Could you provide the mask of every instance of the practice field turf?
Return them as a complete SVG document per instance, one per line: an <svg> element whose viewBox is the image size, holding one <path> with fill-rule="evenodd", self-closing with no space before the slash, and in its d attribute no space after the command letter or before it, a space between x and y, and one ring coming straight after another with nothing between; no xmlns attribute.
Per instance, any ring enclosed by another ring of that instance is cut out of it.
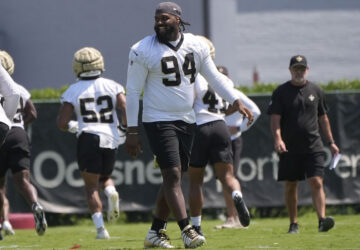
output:
<svg viewBox="0 0 360 250"><path fill-rule="evenodd" d="M248 229L233 229L217 230L213 227L221 223L219 220L203 221L202 226L207 242L207 244L198 249L261 249L265 248L278 249L360 249L360 215L340 215L334 216L336 224L334 228L326 233L317 233L317 219L315 213L309 213L299 218L299 234L286 234L289 224L287 218L253 219ZM16 235L12 236L5 236L4 240L0 242L0 249L124 249L143 249L143 241L151 223L137 223L106 225L112 239L107 240L95 240L95 230L90 220L85 225L75 226L50 227L44 236L40 237L36 234L35 230L16 230ZM184 248L180 237L180 233L177 224L171 221L168 225L168 235L170 236L172 244L179 248Z"/></svg>

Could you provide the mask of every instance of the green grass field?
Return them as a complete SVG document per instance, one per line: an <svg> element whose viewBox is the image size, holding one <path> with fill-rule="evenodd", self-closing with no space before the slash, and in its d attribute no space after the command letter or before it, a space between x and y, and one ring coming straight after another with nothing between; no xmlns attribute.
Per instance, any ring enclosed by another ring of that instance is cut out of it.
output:
<svg viewBox="0 0 360 250"><path fill-rule="evenodd" d="M286 234L289 224L287 218L252 219L249 229L238 229L216 230L214 226L223 223L218 220L207 220L203 221L202 226L207 242L207 243L199 249L261 249L265 248L278 249L360 249L360 215L340 215L334 216L336 222L334 229L326 233L317 233L317 219L315 213L309 213L299 218L299 227L300 233L296 235L292 235ZM15 236L5 236L4 240L0 242L0 249L124 249L142 249L145 236L151 223L141 223L105 224L111 236L110 240L95 240L95 229L90 220L90 219L80 226L73 226L49 227L45 235L40 237L36 234L35 230L16 230ZM170 236L172 244L179 248L184 248L180 237L180 233L177 224L171 221L168 225L168 235Z"/></svg>

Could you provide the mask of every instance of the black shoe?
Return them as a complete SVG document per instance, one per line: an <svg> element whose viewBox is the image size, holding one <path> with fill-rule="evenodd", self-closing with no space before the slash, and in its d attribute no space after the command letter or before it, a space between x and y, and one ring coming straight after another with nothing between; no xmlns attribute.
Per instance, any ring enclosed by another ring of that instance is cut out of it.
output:
<svg viewBox="0 0 360 250"><path fill-rule="evenodd" d="M44 210L43 209L41 205L37 203L34 203L32 206L33 213L36 227L36 231L39 236L40 234L40 236L44 234L47 228L47 223Z"/></svg>
<svg viewBox="0 0 360 250"><path fill-rule="evenodd" d="M298 232L298 224L296 223L291 223L289 227L288 235L289 234L297 234Z"/></svg>
<svg viewBox="0 0 360 250"><path fill-rule="evenodd" d="M204 235L201 229L201 226L195 226L193 225L192 227L197 233L198 234L202 236L204 236Z"/></svg>
<svg viewBox="0 0 360 250"><path fill-rule="evenodd" d="M332 228L335 224L335 222L333 218L331 217L327 217L325 218L321 218L319 221L319 227L318 231L321 232L326 232Z"/></svg>
<svg viewBox="0 0 360 250"><path fill-rule="evenodd" d="M244 201L240 196L236 195L235 195L234 199L234 203L238 213L239 219L242 225L245 227L249 226L250 222L250 215L248 210Z"/></svg>

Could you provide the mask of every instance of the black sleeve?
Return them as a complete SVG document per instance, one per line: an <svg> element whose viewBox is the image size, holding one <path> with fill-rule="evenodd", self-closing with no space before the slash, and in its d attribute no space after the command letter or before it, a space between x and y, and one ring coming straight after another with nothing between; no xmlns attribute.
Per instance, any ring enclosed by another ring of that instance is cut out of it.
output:
<svg viewBox="0 0 360 250"><path fill-rule="evenodd" d="M267 114L271 115L272 114L277 114L281 115L283 110L281 101L280 88L278 87L279 88L275 89L273 93L268 107Z"/></svg>
<svg viewBox="0 0 360 250"><path fill-rule="evenodd" d="M328 107L326 103L324 91L321 89L319 89L319 95L320 99L319 97L318 112L318 116L321 116L327 113L328 111Z"/></svg>

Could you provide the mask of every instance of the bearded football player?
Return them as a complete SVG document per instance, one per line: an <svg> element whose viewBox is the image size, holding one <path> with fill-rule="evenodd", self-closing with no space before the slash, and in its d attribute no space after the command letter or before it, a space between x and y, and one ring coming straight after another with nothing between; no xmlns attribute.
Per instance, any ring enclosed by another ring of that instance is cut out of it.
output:
<svg viewBox="0 0 360 250"><path fill-rule="evenodd" d="M232 87L226 82L231 81L219 72L211 58L208 46L202 42L192 34L183 32L187 23L181 19L182 11L180 6L172 2L161 2L155 10L155 23L154 27L156 34L146 37L132 46L129 55L127 82L127 111L128 129L126 143L127 152L135 158L142 150L138 127L139 98L144 89L143 102L142 122L152 151L160 168L163 179L157 198L155 214L152 225L145 239L144 248L154 247L173 248L166 233L165 228L170 212L174 215L181 231L181 237L186 248L195 248L205 243L205 238L194 230L189 223L183 194L181 188L182 173L187 170L195 131L195 116L193 108L194 98L194 84L196 77L199 72L206 78L211 86L225 99L234 105L238 111L251 120L253 119L252 113L247 109L232 91Z"/></svg>

